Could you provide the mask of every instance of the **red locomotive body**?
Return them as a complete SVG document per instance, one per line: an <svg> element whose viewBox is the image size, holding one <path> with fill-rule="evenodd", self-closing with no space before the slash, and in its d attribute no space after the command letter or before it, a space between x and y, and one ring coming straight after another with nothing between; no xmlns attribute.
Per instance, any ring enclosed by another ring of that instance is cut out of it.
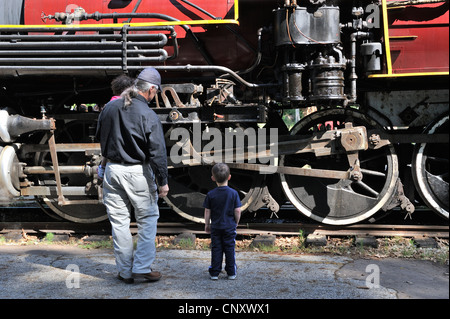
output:
<svg viewBox="0 0 450 319"><path fill-rule="evenodd" d="M210 179L207 157L232 151L232 156L223 158L232 167L233 185L240 193L244 211L256 212L265 205L274 213L287 201L301 213L324 224L345 225L365 220L374 221L397 205L410 214L416 205L426 205L448 220L448 140L449 0L216 0L5 0L0 5L0 193L3 198L33 196L52 213L70 221L89 223L106 219L96 172L101 156L94 133L99 110L110 99L112 78L123 73L134 76L148 65L155 66L163 75L163 90L152 106L166 129L170 166L170 193L165 203L182 216L196 222L204 222L202 205L206 192L214 186ZM244 145L227 145L227 138L232 134L231 140L243 141ZM227 150L212 148L212 137L218 144ZM187 135L177 140L179 129L184 129ZM179 151L189 158L177 162ZM256 147L258 156L250 157Z"/></svg>
<svg viewBox="0 0 450 319"><path fill-rule="evenodd" d="M52 20L44 17L61 13L83 11L78 14L114 14L118 15L134 12L137 17L129 18L102 18L98 20L94 18L84 20L75 18L71 25L88 25L92 24L103 25L123 23L127 22L135 24L144 23L152 23L156 25L169 25L173 22L180 49L180 55L175 63L180 64L206 64L205 57L200 54L193 41L186 38L186 28L179 26L181 21L186 21L191 24L188 28L207 45L209 56L214 56L215 63L236 69L243 68L252 63L248 49L239 47L232 33L215 30L219 22L229 21L233 24L237 24L237 20L233 21L235 17L234 1L202 1L198 3L203 11L197 10L183 2L175 2L167 0L156 1L108 1L98 2L82 0L77 2L71 1L62 1L26 0L24 4L25 8L24 20L26 25L58 25L65 22ZM139 14L144 15L152 12L158 13L158 18L140 18ZM194 23L208 21L203 23L212 23L199 26ZM173 55L173 49L168 47L168 54ZM150 33L147 31L136 31L130 33ZM255 37L256 30L250 37ZM218 22L213 21L216 19L223 20ZM211 30L213 32L205 32Z"/></svg>
<svg viewBox="0 0 450 319"><path fill-rule="evenodd" d="M85 13L94 13L96 12L105 14L116 13L147 13L154 12L170 16L173 18L182 21L214 20L204 12L209 13L220 19L234 19L234 1L200 1L194 2L205 11L195 10L187 4L180 1L171 1L167 0L153 1L126 0L106 1L72 0L55 1L49 0L24 0L24 25L38 25L59 24L58 22L52 21L45 21L42 16L49 15L53 15L57 12L64 13L71 13L81 7ZM85 24L105 24L131 22L135 23L157 21L161 21L157 19L139 18L137 17L129 21L128 18L122 18L116 21L112 18L96 21L94 20L74 21L74 23ZM194 32L202 32L201 26Z"/></svg>
<svg viewBox="0 0 450 319"><path fill-rule="evenodd" d="M421 4L413 6L392 6L392 9L388 11L389 29L389 35L393 73L414 73L437 72L448 72L449 68L449 19L448 2L441 2L439 3Z"/></svg>

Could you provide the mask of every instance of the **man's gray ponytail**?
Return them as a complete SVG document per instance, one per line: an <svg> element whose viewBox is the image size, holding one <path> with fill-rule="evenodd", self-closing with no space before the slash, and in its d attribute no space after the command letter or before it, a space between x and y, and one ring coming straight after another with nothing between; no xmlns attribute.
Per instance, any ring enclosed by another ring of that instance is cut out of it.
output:
<svg viewBox="0 0 450 319"><path fill-rule="evenodd" d="M121 95L121 96L124 100L124 108L128 108L131 104L132 103L132 99L138 96L139 94L137 89L136 86L133 85L125 90Z"/></svg>
<svg viewBox="0 0 450 319"><path fill-rule="evenodd" d="M153 85L145 81L138 79L137 78L134 85L125 90L121 95L121 96L124 100L124 107L127 108L131 105L132 101L132 99L138 96L140 92L144 93L151 89Z"/></svg>

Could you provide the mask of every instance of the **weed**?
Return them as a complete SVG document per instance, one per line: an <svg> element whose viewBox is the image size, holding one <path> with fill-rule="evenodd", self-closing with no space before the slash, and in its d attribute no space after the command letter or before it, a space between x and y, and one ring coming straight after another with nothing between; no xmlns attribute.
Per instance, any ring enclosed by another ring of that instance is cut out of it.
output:
<svg viewBox="0 0 450 319"><path fill-rule="evenodd" d="M257 250L261 252L274 252L279 251L279 248L275 245L256 245L255 248L255 250Z"/></svg>
<svg viewBox="0 0 450 319"><path fill-rule="evenodd" d="M98 241L86 242L83 244L79 245L80 248L91 249L109 249L113 248L113 245L112 240L101 240L103 241Z"/></svg>
<svg viewBox="0 0 450 319"><path fill-rule="evenodd" d="M49 233L46 233L44 240L45 241L49 242L53 242L54 236L55 235L51 232L47 232Z"/></svg>
<svg viewBox="0 0 450 319"><path fill-rule="evenodd" d="M176 245L181 249L191 249L195 248L195 243L191 240L193 239L187 238L183 238L178 240Z"/></svg>
<svg viewBox="0 0 450 319"><path fill-rule="evenodd" d="M305 248L306 240L305 233L304 235L304 230L302 229L299 230L299 234L298 236L299 242L298 247L301 248Z"/></svg>

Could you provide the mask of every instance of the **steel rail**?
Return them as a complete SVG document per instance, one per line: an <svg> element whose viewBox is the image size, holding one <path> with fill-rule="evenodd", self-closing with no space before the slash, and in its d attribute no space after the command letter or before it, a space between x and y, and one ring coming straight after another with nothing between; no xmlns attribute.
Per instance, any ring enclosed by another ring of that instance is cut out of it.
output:
<svg viewBox="0 0 450 319"><path fill-rule="evenodd" d="M285 223L281 224L267 223L243 223L238 226L237 231L238 235L250 235L248 236L269 234L283 236L298 236L302 230L303 235L312 234L341 237L339 236L347 236L404 237L428 237L449 238L449 225L421 225L363 224L344 226L337 226L317 224L299 223ZM26 233L46 233L51 232L57 234L77 234L96 233L110 234L110 225L108 221L92 224L76 224L69 222L0 222L0 233L5 233L13 231L22 230ZM199 235L206 235L203 224L172 222L158 222L157 234L162 235L173 235L187 232ZM131 223L130 230L133 234L137 234L137 227L136 223Z"/></svg>

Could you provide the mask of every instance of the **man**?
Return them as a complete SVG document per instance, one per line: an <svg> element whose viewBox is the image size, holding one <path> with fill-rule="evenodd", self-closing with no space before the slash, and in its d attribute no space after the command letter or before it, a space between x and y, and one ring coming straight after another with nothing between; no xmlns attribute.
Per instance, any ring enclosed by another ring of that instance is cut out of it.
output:
<svg viewBox="0 0 450 319"><path fill-rule="evenodd" d="M155 68L146 68L139 75L134 85L122 93L122 98L110 101L99 116L96 137L100 141L102 154L107 160L103 182L103 197L112 229L115 256L119 279L131 284L137 276L155 282L161 278L161 274L151 269L156 253L155 241L157 221L159 216L157 188L159 188L159 197L165 197L169 191L166 150L162 125L154 111L149 108L148 103L154 98L161 86L161 76ZM136 250L133 255L133 240L129 229L130 221L131 205L133 206L138 229Z"/></svg>

